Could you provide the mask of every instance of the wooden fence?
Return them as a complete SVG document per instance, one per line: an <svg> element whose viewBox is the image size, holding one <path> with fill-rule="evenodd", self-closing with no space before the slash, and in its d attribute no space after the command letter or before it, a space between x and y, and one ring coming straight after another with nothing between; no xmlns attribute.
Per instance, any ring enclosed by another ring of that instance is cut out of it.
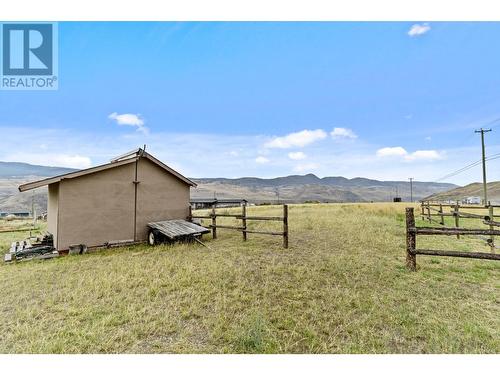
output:
<svg viewBox="0 0 500 375"><path fill-rule="evenodd" d="M500 223L490 219L482 221L486 224L490 226L490 229L476 229L455 227L416 227L414 213L414 208L410 207L406 209L406 247L407 251L406 264L409 270L416 271L416 259L417 255L437 256L444 256L468 258L495 260L500 260L500 254L479 252L469 252L449 250L418 249L416 246L417 235L480 235L487 235L492 237L500 235L500 230L496 229L491 229L496 227L500 227Z"/></svg>
<svg viewBox="0 0 500 375"><path fill-rule="evenodd" d="M445 224L445 217L454 217L454 224L456 228L460 228L460 218L471 219L478 219L482 221L486 224L488 222L494 222L495 218L500 218L500 214L494 212L500 208L500 205L493 205L489 204L485 206L477 205L462 205L458 202L454 204L436 202L426 201L421 201L421 214L422 220L426 220L430 222L434 222L444 226ZM493 251L495 248L495 241L494 236L490 236L486 241ZM494 230L494 225L490 224L490 229ZM460 234L456 234L457 238L460 238ZM468 212L466 211L476 211L476 213ZM435 220L436 216L439 220Z"/></svg>
<svg viewBox="0 0 500 375"><path fill-rule="evenodd" d="M500 218L500 214L495 214L495 209L499 210L500 205L493 205L489 204L485 206L477 205L462 205L458 202L453 204L428 201L421 201L421 213L422 219L426 219L430 222L435 220L431 217L438 217L441 219L439 223L444 225L444 217L450 216L457 217L482 219L487 218ZM465 212L467 210L480 210L487 211L487 213L476 214ZM449 208L449 212L444 211Z"/></svg>
<svg viewBox="0 0 500 375"><path fill-rule="evenodd" d="M23 232L28 232L35 231L41 229L38 227L22 227L24 228L20 228L4 229L0 229L0 233L6 233Z"/></svg>
<svg viewBox="0 0 500 375"><path fill-rule="evenodd" d="M207 227L211 229L213 239L217 239L217 228L241 231L243 240L246 241L248 233L281 236L283 237L283 247L288 248L289 237L288 222L288 205L284 204L283 207L283 216L247 216L247 205L241 205L241 214L224 214L216 212L216 206L214 205L209 215L194 215L190 206L189 216L189 220L195 219L207 219L211 220L211 224ZM278 221L283 223L283 231L270 231L252 230L248 229L247 224L248 221ZM241 226L230 226L217 224L217 217L229 217L241 220Z"/></svg>

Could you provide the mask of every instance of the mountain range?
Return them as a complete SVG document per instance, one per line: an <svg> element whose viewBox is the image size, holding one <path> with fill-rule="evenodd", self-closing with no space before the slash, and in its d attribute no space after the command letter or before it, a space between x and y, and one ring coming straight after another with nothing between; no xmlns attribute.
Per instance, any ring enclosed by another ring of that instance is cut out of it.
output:
<svg viewBox="0 0 500 375"><path fill-rule="evenodd" d="M295 175L267 179L250 177L232 179L224 178L202 178L194 179L198 184L198 188L192 190L192 198L212 197L225 198L232 198L241 197L257 203L282 201L291 203L309 201L332 202L355 202L378 201L390 201L397 196L401 197L403 201L409 201L411 197L410 185L408 181L382 181L364 178L326 177L321 178L313 174ZM458 187L447 183L420 182L413 181L413 199L417 200L429 195Z"/></svg>
<svg viewBox="0 0 500 375"><path fill-rule="evenodd" d="M18 162L6 162L0 161L0 178L7 178L26 177L31 176L46 177L50 177L62 174L71 172L76 170L76 169L57 167L44 166Z"/></svg>
<svg viewBox="0 0 500 375"><path fill-rule="evenodd" d="M254 177L247 177L231 179L227 178L192 178L199 186L191 190L191 198L245 198L251 202L258 203L284 202L295 203L311 201L328 202L346 202L391 201L396 196L401 197L403 201L410 201L410 186L408 181L381 181L365 178L325 177L321 178L313 174L305 174L265 179ZM37 212L42 212L46 210L47 198L46 188L40 188L30 192L18 193L18 186L26 182L71 172L76 169L52 167L13 162L0 162L0 211L10 212L25 210L31 210L32 202ZM459 187L454 184L413 181L413 199L417 200L435 194Z"/></svg>

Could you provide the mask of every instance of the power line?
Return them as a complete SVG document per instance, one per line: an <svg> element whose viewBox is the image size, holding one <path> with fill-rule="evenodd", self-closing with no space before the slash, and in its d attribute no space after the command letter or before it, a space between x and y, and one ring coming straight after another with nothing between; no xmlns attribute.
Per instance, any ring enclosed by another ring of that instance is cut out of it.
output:
<svg viewBox="0 0 500 375"><path fill-rule="evenodd" d="M439 182L448 179L457 175L480 164L481 164L482 160L477 160L479 161L474 162L463 167L442 177L435 180L434 182Z"/></svg>
<svg viewBox="0 0 500 375"><path fill-rule="evenodd" d="M479 160L466 166L458 170L440 178L434 182L438 182L455 176L472 168L476 166L481 164L482 160ZM500 158L500 152L499 154L495 154L491 156L486 158L486 161L489 161L494 160Z"/></svg>
<svg viewBox="0 0 500 375"><path fill-rule="evenodd" d="M439 182L448 179L468 170L482 163L482 159L478 160L465 166L438 179L433 182ZM500 158L500 153L497 153L497 154L490 155L492 156L486 158L485 161L489 161L494 160Z"/></svg>
<svg viewBox="0 0 500 375"><path fill-rule="evenodd" d="M490 129L485 129L475 130L475 133L481 133L482 153L482 159L471 163L434 181L435 182L439 182L448 179L466 171L482 163L483 165L483 177L484 195L484 199L487 199L486 171L486 161L494 160L499 157L500 153L492 155L489 157L485 157L484 134L486 132L491 132L493 127L500 125L500 117L499 117L485 124L485 126L490 126ZM469 134L466 139L471 138Z"/></svg>
<svg viewBox="0 0 500 375"><path fill-rule="evenodd" d="M483 125L484 126L495 127L499 125L500 125L500 117L498 118L497 118Z"/></svg>

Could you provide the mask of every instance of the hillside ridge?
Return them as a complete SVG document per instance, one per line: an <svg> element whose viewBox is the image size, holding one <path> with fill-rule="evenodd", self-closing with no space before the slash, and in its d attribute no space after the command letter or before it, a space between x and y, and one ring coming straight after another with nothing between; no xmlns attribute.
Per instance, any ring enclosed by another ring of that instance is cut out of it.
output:
<svg viewBox="0 0 500 375"><path fill-rule="evenodd" d="M483 197L483 184L478 182L474 182L465 186L459 187L454 188L446 191L435 193L424 198L426 200L446 201L450 200L455 201L460 201L468 197L474 196ZM488 199L491 203L496 204L500 204L500 181L495 181L487 183Z"/></svg>
<svg viewBox="0 0 500 375"><path fill-rule="evenodd" d="M36 165L26 163L18 162L10 162L0 161L0 178L11 177L25 177L29 176L50 177L58 175L72 172L77 170L77 169L61 167L48 166Z"/></svg>
<svg viewBox="0 0 500 375"><path fill-rule="evenodd" d="M397 194L404 201L410 201L410 187L408 181L382 181L360 177L350 178L339 176L319 177L311 173L304 175L293 175L271 178L248 177L236 178L192 178L199 186L191 190L191 198L244 198L254 203L272 203L281 202L298 203L310 201L327 202L354 202L391 201ZM25 163L7 162L0 162L0 211L8 212L22 210L31 210L32 200L38 213L46 211L47 199L47 193L46 188L42 187L31 192L19 193L18 186L27 182L75 171L75 169L33 165ZM455 184L413 181L413 199L417 200L430 195L457 188Z"/></svg>

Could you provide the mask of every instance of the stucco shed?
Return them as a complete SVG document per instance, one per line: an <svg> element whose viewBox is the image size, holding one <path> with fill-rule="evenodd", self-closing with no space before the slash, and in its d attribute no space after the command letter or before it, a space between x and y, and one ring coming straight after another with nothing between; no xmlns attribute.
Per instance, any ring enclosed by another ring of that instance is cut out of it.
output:
<svg viewBox="0 0 500 375"><path fill-rule="evenodd" d="M33 182L18 186L21 192L48 185L48 231L54 236L54 245L57 250L66 250L72 245L84 244L90 247L120 242L146 240L148 231L147 223L157 221L175 219L186 219L189 213L190 187L197 185L140 148L114 159L110 163L95 167Z"/></svg>

